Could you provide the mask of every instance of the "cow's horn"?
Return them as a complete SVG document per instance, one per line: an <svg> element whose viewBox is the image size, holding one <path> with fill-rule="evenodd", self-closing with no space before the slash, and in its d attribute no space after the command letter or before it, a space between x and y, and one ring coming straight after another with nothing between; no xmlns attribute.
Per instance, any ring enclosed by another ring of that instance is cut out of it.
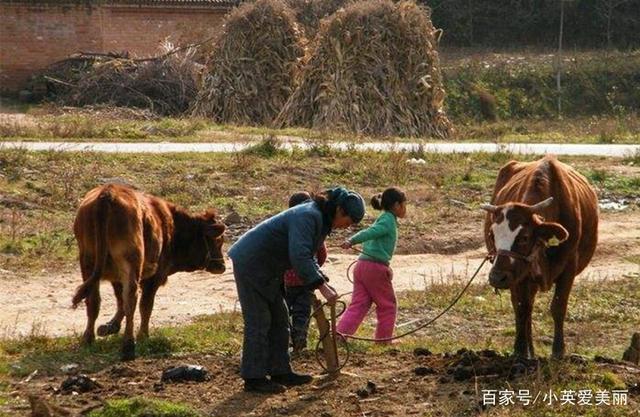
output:
<svg viewBox="0 0 640 417"><path fill-rule="evenodd" d="M498 207L494 205L488 204L484 204L480 205L481 210L482 209L489 212L494 213L498 210Z"/></svg>
<svg viewBox="0 0 640 417"><path fill-rule="evenodd" d="M531 207L531 211L535 213L537 213L546 208L550 206L553 201L553 197L550 197L532 206Z"/></svg>

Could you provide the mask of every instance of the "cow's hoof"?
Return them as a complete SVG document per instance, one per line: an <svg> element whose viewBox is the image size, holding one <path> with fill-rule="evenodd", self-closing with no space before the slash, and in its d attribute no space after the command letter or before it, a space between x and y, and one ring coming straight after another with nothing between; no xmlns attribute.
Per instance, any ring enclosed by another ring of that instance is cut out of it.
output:
<svg viewBox="0 0 640 417"><path fill-rule="evenodd" d="M92 336L84 335L81 340L81 344L84 346L89 346L93 344L95 340L95 336L91 335Z"/></svg>
<svg viewBox="0 0 640 417"><path fill-rule="evenodd" d="M120 324L118 323L112 322L108 322L104 324L99 326L97 330L97 334L101 337L103 337L114 334L118 334L120 330Z"/></svg>
<svg viewBox="0 0 640 417"><path fill-rule="evenodd" d="M132 341L128 341L123 343L121 354L121 360L124 361L130 361L135 359L135 343Z"/></svg>

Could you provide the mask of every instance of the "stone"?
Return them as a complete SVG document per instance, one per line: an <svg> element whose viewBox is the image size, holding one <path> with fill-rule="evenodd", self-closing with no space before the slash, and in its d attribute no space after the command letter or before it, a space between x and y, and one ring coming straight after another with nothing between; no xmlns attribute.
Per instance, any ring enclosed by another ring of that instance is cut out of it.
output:
<svg viewBox="0 0 640 417"><path fill-rule="evenodd" d="M634 333L631 340L631 343L628 349L624 352L623 356L623 360L638 365L640 364L640 333Z"/></svg>

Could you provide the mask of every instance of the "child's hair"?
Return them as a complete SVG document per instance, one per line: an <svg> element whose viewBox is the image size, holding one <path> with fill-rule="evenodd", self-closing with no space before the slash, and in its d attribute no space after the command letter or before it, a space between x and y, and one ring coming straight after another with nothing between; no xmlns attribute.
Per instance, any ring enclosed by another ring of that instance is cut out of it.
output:
<svg viewBox="0 0 640 417"><path fill-rule="evenodd" d="M311 199L312 197L308 192L302 191L303 192L298 192L291 195L288 202L289 208L296 206L306 201Z"/></svg>
<svg viewBox="0 0 640 417"><path fill-rule="evenodd" d="M406 196L404 192L399 189L395 187L389 187L381 193L379 193L373 196L370 201L373 208L377 210L383 210L390 211L396 203L402 203L406 201Z"/></svg>

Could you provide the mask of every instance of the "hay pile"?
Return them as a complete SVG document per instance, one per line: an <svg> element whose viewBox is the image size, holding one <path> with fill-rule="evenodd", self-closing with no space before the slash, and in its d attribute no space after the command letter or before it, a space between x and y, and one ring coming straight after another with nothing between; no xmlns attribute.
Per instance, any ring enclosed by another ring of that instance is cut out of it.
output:
<svg viewBox="0 0 640 417"><path fill-rule="evenodd" d="M322 129L339 130L377 135L422 136L448 137L453 129L443 110L444 92L436 43L436 32L431 22L428 10L408 1L395 4L388 0L369 0L348 5L323 21L312 52L304 68L297 88L275 121L278 126L301 126Z"/></svg>
<svg viewBox="0 0 640 417"><path fill-rule="evenodd" d="M216 122L243 124L270 124L294 90L294 77L299 68L300 60L304 55L305 38L299 27L291 10L280 0L259 0L254 3L247 3L234 10L226 20L223 32L218 40L207 65L207 71L194 108L194 114L213 118Z"/></svg>
<svg viewBox="0 0 640 417"><path fill-rule="evenodd" d="M189 109L198 92L196 80L197 64L191 59L193 50L179 53L166 53L156 58L146 59L133 59L121 54L78 54L52 65L40 78L46 82L47 97L62 105L79 106L101 104L148 109L159 115L181 115Z"/></svg>
<svg viewBox="0 0 640 417"><path fill-rule="evenodd" d="M320 25L320 21L334 13L340 8L345 6L352 0L286 0L286 2L293 11L299 24L304 28L305 34L308 39L313 39L318 31Z"/></svg>

